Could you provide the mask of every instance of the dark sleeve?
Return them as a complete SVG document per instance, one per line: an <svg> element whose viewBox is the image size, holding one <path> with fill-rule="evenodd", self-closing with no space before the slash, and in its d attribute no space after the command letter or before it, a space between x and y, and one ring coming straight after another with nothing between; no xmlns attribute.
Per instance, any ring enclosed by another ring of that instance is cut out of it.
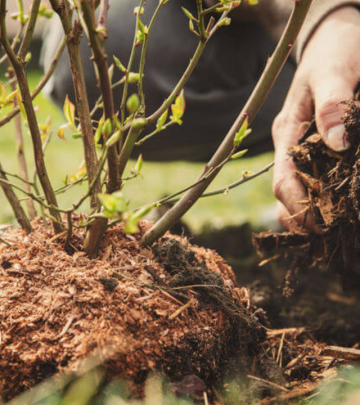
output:
<svg viewBox="0 0 360 405"><path fill-rule="evenodd" d="M257 20L275 41L279 39L285 27L294 5L293 0L260 0L257 5L250 6L243 2L233 13L233 18L240 20ZM311 7L300 33L294 51L297 62L301 59L301 55L308 40L316 28L326 16L335 10L341 7L348 6L360 7L360 0L313 0ZM217 4L217 0L204 0L209 5Z"/></svg>

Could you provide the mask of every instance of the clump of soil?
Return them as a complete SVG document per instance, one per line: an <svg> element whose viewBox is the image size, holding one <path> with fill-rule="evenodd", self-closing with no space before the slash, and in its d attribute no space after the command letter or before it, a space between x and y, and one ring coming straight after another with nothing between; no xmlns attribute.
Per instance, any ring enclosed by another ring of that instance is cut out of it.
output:
<svg viewBox="0 0 360 405"><path fill-rule="evenodd" d="M247 290L236 287L235 279L231 270L215 252L190 245L187 240L166 235L153 249L140 246L141 235L150 225L144 221L140 226L141 232L134 236L125 234L121 224L107 230L102 243L99 257L91 261L81 250L84 234L82 230L76 229L71 243L72 255L64 251L64 235L53 236L37 219L33 224L34 231L27 237L18 228L7 235L13 246L0 245L0 393L6 401L58 371L66 373L76 370L88 356L97 356L104 365L107 377L120 376L132 382L134 393L141 395L144 382L149 371L156 370L176 381L187 375L197 375L209 388L223 377L226 364L234 356L239 359L245 373L254 365L254 357L263 338L260 324L252 313Z"/></svg>
<svg viewBox="0 0 360 405"><path fill-rule="evenodd" d="M300 140L299 145L294 147L289 151L298 169L298 175L304 186L308 196L308 200L303 202L306 213L314 216L316 223L321 231L321 235L310 235L304 230L297 232L278 234L267 232L254 236L255 246L267 257L277 257L284 254L291 260L290 271L287 277L285 293L291 294L297 274L301 269L310 267L322 261L328 267L334 269L340 275L344 289L351 289L359 291L360 285L360 149L360 101L348 101L345 115L343 120L351 146L345 153L336 153L327 147L318 133L314 122L310 126Z"/></svg>

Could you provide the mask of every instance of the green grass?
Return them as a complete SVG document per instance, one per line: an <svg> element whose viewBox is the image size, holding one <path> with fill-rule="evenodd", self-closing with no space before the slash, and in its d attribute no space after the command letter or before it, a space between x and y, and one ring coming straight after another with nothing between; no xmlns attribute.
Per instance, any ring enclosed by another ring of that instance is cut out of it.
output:
<svg viewBox="0 0 360 405"><path fill-rule="evenodd" d="M199 229L206 225L218 227L250 221L258 226L261 212L270 204L275 201L271 191L271 171L260 177L224 195L204 199L198 202L184 218L194 229ZM182 162L162 163L146 162L146 154L144 158L143 175L127 183L124 192L130 203L131 208L149 203L189 185L201 172L203 164ZM81 141L72 139L70 133L66 134L66 141L60 140L56 134L57 128L65 122L61 111L48 100L40 94L35 101L35 105L39 107L38 117L39 123L45 123L47 117L51 117L53 133L51 141L45 155L48 169L55 188L62 186L66 176L75 173L83 159ZM214 182L210 189L222 187L238 179L244 171L257 171L263 167L272 160L272 154L268 153L254 158L245 158L232 162L225 167ZM6 171L17 173L17 167L13 129L12 122L0 129L0 159ZM59 196L59 203L66 208L81 195L85 187L74 187L70 192ZM1 192L0 201L2 209L0 213L0 222L8 222L13 220L12 212ZM24 132L27 159L32 174L34 169L30 136L26 128ZM40 72L31 72L28 78L32 88L36 85L40 77ZM2 117L8 111L4 110L0 112Z"/></svg>

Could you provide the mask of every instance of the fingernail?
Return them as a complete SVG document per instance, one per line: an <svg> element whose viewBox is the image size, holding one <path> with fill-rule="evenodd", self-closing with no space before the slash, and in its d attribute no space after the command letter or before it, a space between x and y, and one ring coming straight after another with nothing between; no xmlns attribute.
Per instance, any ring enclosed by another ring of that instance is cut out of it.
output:
<svg viewBox="0 0 360 405"><path fill-rule="evenodd" d="M328 146L333 150L339 152L341 152L347 150L350 146L350 144L347 138L345 128L343 124L341 124L331 128L326 134Z"/></svg>

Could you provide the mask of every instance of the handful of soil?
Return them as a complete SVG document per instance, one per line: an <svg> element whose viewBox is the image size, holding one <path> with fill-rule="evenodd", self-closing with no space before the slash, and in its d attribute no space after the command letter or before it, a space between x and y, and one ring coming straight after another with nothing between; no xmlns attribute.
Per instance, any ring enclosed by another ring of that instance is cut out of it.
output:
<svg viewBox="0 0 360 405"><path fill-rule="evenodd" d="M314 266L320 262L325 264L328 268L333 269L339 274L344 288L360 291L360 101L351 100L343 103L347 106L343 120L351 146L345 153L336 153L327 147L318 132L314 121L300 139L299 144L288 151L298 169L298 175L306 190L308 199L305 205L307 214L313 214L316 223L321 231L321 235L310 235L306 231L278 234L267 232L253 236L254 243L259 252L267 257L276 256L285 256L292 260L286 282L285 294L289 294L293 289L293 281L296 275L302 268Z"/></svg>

